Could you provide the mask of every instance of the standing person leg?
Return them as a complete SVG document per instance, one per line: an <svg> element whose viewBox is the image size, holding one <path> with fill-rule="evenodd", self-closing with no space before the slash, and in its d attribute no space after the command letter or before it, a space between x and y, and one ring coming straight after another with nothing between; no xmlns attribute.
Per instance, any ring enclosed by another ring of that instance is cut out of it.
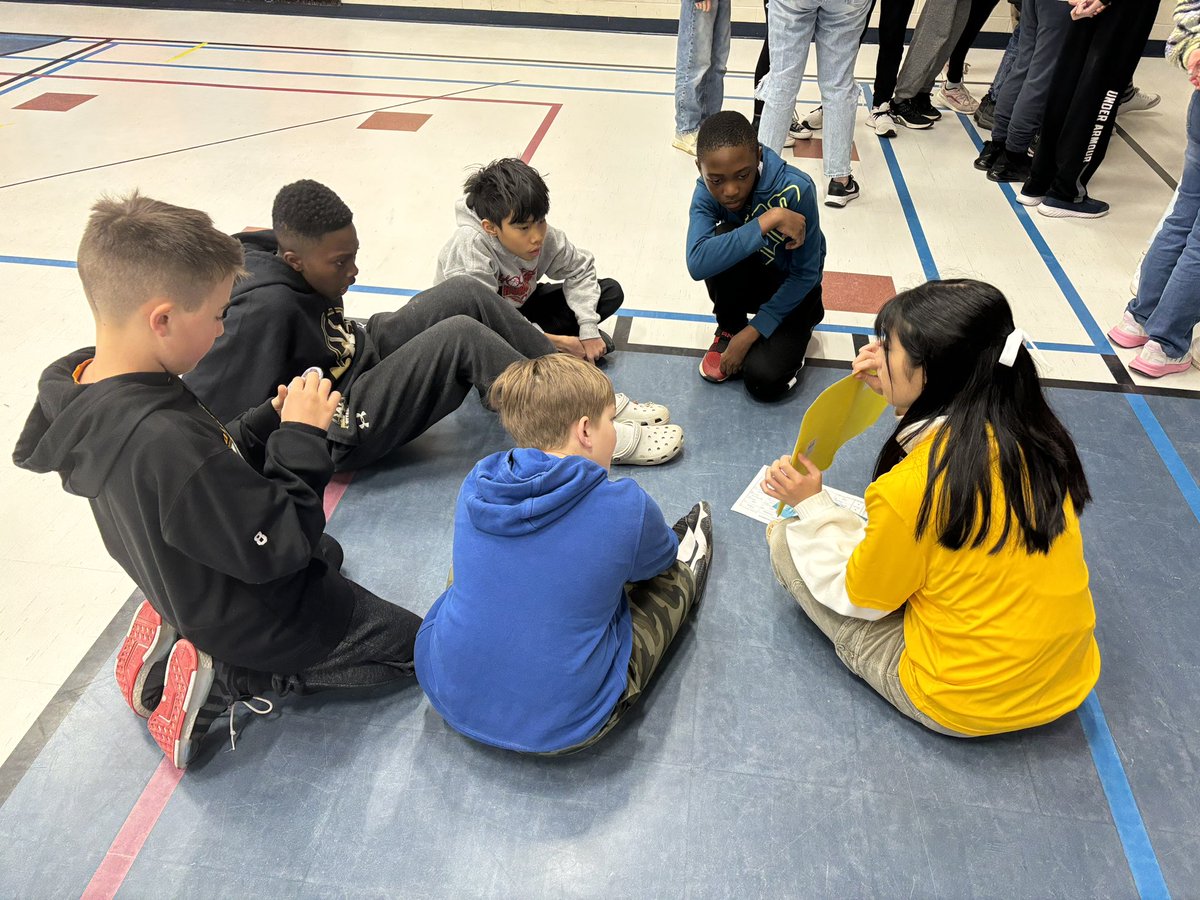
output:
<svg viewBox="0 0 1200 900"><path fill-rule="evenodd" d="M724 78L726 74L731 40L731 8L732 0L711 0L712 6L711 12L712 20L711 52L709 65L700 85L701 120L722 110L724 95Z"/></svg>
<svg viewBox="0 0 1200 900"><path fill-rule="evenodd" d="M940 70L965 26L971 0L927 0L922 12L898 77L892 111L898 123L910 128L927 128L942 115L933 107L927 96Z"/></svg>
<svg viewBox="0 0 1200 900"><path fill-rule="evenodd" d="M791 123L797 97L802 83L810 45L815 27L819 0L772 0L769 6L768 38L773 66L763 82L760 92L764 101L764 109L759 129L760 142L777 153L781 152Z"/></svg>
<svg viewBox="0 0 1200 900"><path fill-rule="evenodd" d="M821 299L821 286L817 285L804 299L799 306L786 317L769 337L760 338L751 348L743 363L742 375L747 392L761 402L774 402L786 395L799 381L805 362L805 355L815 327L823 319L824 311Z"/></svg>
<svg viewBox="0 0 1200 900"><path fill-rule="evenodd" d="M763 102L758 96L758 89L763 79L770 70L769 38L765 35L754 72L754 92L752 125L757 131L762 114ZM763 0L764 14L764 24L769 20L768 0Z"/></svg>
<svg viewBox="0 0 1200 900"><path fill-rule="evenodd" d="M1021 34L1020 22L1018 20L1010 37L992 83L981 100L980 105L973 116L975 123L981 128L990 130L994 125L994 112L998 95L1016 60Z"/></svg>
<svg viewBox="0 0 1200 900"><path fill-rule="evenodd" d="M854 129L860 91L854 77L854 70L860 46L858 39L870 9L869 0L828 0L818 13L815 34L818 78L824 112L823 162L825 176L830 179L827 190L826 205L842 207L858 196L859 188L851 176L851 161Z"/></svg>
<svg viewBox="0 0 1200 900"><path fill-rule="evenodd" d="M892 100L904 50L908 23L914 4L914 0L881 0L880 6L878 51L872 101L874 107L882 107Z"/></svg>
<svg viewBox="0 0 1200 900"><path fill-rule="evenodd" d="M700 11L692 0L682 0L678 30L675 87L675 138L672 145L695 156L695 138L703 117L701 86L711 61L714 14Z"/></svg>
<svg viewBox="0 0 1200 900"><path fill-rule="evenodd" d="M965 28L949 57L946 68L946 78L938 93L938 100L954 111L970 115L975 112L979 105L964 84L965 73L967 69L966 56L981 32L983 26L998 4L1000 0L973 0Z"/></svg>
<svg viewBox="0 0 1200 900"><path fill-rule="evenodd" d="M1020 33L1020 40L1014 60L996 97L993 114L993 123L989 140L985 143L974 164L975 169L987 172L1004 156L1011 116L1023 85L1028 75L1037 40L1036 13L1031 0L1029 9L1023 18Z"/></svg>

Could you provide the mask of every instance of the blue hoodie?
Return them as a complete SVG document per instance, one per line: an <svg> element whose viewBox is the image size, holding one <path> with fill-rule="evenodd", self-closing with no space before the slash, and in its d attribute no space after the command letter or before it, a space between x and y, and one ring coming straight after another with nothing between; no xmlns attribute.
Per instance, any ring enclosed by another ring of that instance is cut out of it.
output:
<svg viewBox="0 0 1200 900"><path fill-rule="evenodd" d="M690 275L697 281L714 277L757 251L764 265L775 265L788 275L776 293L762 305L750 323L763 337L770 337L778 326L822 280L826 243L820 228L815 184L808 175L788 165L772 150L762 146L762 168L747 204L736 213L726 209L712 196L702 178L697 179L691 204L687 243L687 264ZM756 219L771 207L784 207L800 213L806 218L805 242L793 251L784 248L785 236L776 231L763 235ZM712 232L721 222L739 227L734 231L719 236Z"/></svg>
<svg viewBox="0 0 1200 900"><path fill-rule="evenodd" d="M531 448L495 453L479 462L465 480L456 504L452 586L433 604L416 638L415 661L418 678L432 705L453 728L481 742L517 751L546 752L572 747L599 732L625 690L633 627L623 584L647 579L666 570L677 557L678 540L655 502L631 479L609 481L607 470L580 456L559 458Z"/></svg>

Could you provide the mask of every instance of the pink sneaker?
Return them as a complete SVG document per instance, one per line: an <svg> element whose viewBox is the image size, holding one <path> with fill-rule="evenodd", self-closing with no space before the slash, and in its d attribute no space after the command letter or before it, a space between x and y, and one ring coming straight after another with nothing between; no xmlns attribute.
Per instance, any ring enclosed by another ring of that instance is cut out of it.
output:
<svg viewBox="0 0 1200 900"><path fill-rule="evenodd" d="M1135 348L1143 346L1149 339L1147 333L1127 309L1123 314L1121 321L1108 332L1109 339L1115 344L1124 348Z"/></svg>
<svg viewBox="0 0 1200 900"><path fill-rule="evenodd" d="M1192 366L1192 358L1190 352L1179 359L1166 356L1159 342L1149 339L1142 347L1137 357L1130 364L1131 369L1147 376L1156 378L1187 371Z"/></svg>

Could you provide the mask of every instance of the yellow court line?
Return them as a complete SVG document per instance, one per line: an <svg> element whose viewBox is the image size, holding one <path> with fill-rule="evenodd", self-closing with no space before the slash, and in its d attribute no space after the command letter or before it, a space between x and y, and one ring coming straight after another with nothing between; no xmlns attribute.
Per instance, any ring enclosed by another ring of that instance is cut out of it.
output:
<svg viewBox="0 0 1200 900"><path fill-rule="evenodd" d="M206 46L208 42L204 42L195 46L172 57L165 62L169 63L178 60Z"/></svg>

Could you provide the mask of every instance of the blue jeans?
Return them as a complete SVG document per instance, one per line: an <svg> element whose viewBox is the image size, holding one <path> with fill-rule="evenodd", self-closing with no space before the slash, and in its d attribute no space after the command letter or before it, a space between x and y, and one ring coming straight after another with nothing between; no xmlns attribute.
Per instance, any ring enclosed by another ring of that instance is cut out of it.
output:
<svg viewBox="0 0 1200 900"><path fill-rule="evenodd" d="M1029 149L1039 130L1052 85L1055 62L1060 54L1068 29L1073 23L1070 6L1060 0L1026 0L1022 7L1021 37L1015 62L1007 74L1002 88L996 93L995 122L991 136L992 140L1003 142L1011 153L1022 153Z"/></svg>
<svg viewBox="0 0 1200 900"><path fill-rule="evenodd" d="M817 74L824 113L823 148L824 174L831 178L851 175L851 152L855 119L860 92L854 78L854 69L864 25L871 6L870 0L770 0L768 8L768 37L772 67L760 86L764 107L759 132L761 144L781 153L804 74L810 43L816 42Z"/></svg>
<svg viewBox="0 0 1200 900"><path fill-rule="evenodd" d="M1188 146L1185 152L1184 167L1173 208L1163 223L1142 264L1138 292L1127 308L1148 333L1151 339L1159 342L1167 356L1180 359L1188 354L1194 327L1200 319L1200 91L1193 91L1187 115Z"/></svg>
<svg viewBox="0 0 1200 900"><path fill-rule="evenodd" d="M1020 39L1021 30L1021 23L1018 21L1007 44L1002 58L993 81L985 95L991 97L994 102L997 98L1001 89L1016 61Z"/></svg>
<svg viewBox="0 0 1200 900"><path fill-rule="evenodd" d="M720 111L723 103L723 80L727 69L731 32L731 0L712 0L712 9L706 13L697 11L692 0L683 0L679 19L676 66L675 101L675 128L677 134L692 134L698 130L703 119Z"/></svg>

